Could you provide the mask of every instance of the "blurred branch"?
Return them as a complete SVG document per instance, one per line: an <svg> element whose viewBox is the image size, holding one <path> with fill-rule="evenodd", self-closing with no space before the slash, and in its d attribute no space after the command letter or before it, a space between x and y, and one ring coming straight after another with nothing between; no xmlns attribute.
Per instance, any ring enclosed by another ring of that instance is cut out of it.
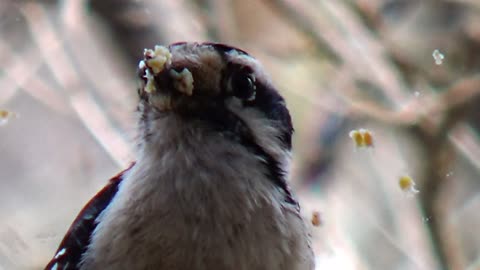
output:
<svg viewBox="0 0 480 270"><path fill-rule="evenodd" d="M380 107L372 102L352 102L352 108L360 114L382 122L408 128L414 132L424 148L427 157L430 157L423 175L421 202L426 217L433 217L430 223L432 241L442 265L448 266L452 269L461 269L463 265L460 261L459 251L452 246L457 246L453 238L444 236L442 220L446 220L446 215L441 208L448 198L440 198L439 193L446 185L447 181L446 172L441 168L451 168L455 153L452 148L452 143L462 148L462 144L457 138L456 142L448 136L455 126L464 120L468 113L480 100L480 76L476 75L459 81L443 93L437 96L429 96L422 102L414 102L402 110L396 112ZM462 151L466 158L478 166L478 158L472 155L476 151ZM474 143L470 141L470 145L480 145L477 139ZM474 139L473 138L464 132L464 138Z"/></svg>
<svg viewBox="0 0 480 270"><path fill-rule="evenodd" d="M430 158L424 172L422 184L423 195L421 197L423 211L427 217L433 217L430 223L431 236L434 247L442 266L451 269L461 269L464 267L456 239L451 232L446 233L448 225L443 223L446 219L445 204L448 200L448 195L444 196L440 193L447 186L449 179L447 178L445 168L451 168L455 156L455 152L448 136L451 130L467 116L467 112L479 101L480 93L480 79L476 75L475 77L464 79L454 85L448 90L440 96L437 106L434 106L431 112L426 114L425 121L429 121L428 117L433 114L440 115L440 120L436 126L432 129L432 125L422 125L422 121L412 129L418 136L417 137L422 143L427 154Z"/></svg>
<svg viewBox="0 0 480 270"><path fill-rule="evenodd" d="M462 80L440 95L425 95L420 99L406 94L404 83L398 75L398 69L390 64L388 50L381 41L371 35L358 17L342 1L333 1L321 2L317 5L312 2L293 2L289 0L268 0L269 4L315 41L318 47L334 60L339 60L349 70L343 78L346 83L341 87L335 89L341 91L340 98L350 105L350 115L354 117L367 117L391 125L395 125L414 132L429 159L423 174L421 202L424 214L433 219L429 224L433 248L442 266L460 270L462 263L452 240L442 236L442 225L445 215L439 208L439 191L443 189L447 181L444 172L440 168L450 168L455 154L447 135L459 122L463 121L480 96L480 81L477 75ZM382 91L393 106L388 105L384 107L373 101L354 101L353 97L358 91L355 83L359 80L366 80ZM318 14L323 13L323 17Z"/></svg>
<svg viewBox="0 0 480 270"><path fill-rule="evenodd" d="M18 53L12 48L9 48L7 44L0 42L0 54L9 56L6 60L6 68L1 70L6 76L0 77L0 89L2 89L0 96L0 102L5 102L14 95L17 90L21 89L31 95L31 96L47 106L59 112L65 113L67 109L62 100L61 96L57 91L53 90L53 83L48 83L42 78L37 76L37 74L44 62L42 58L38 53L36 49L32 47L28 48L26 52ZM51 45L49 50L44 53L49 57L54 57L54 56L60 48L59 43Z"/></svg>
<svg viewBox="0 0 480 270"><path fill-rule="evenodd" d="M74 109L80 119L87 128L109 155L114 160L121 166L125 166L130 162L129 157L129 148L126 142L105 117L103 111L100 107L96 106L94 100L90 94L82 88L83 84L80 80L76 70L65 51L58 51L55 57L50 57L48 53L51 43L62 43L61 39L57 33L42 5L38 3L30 2L24 4L22 11L27 19L33 38L41 53L43 59L49 68L56 80L60 85L62 90L66 92L70 104Z"/></svg>
<svg viewBox="0 0 480 270"><path fill-rule="evenodd" d="M290 21L294 25L315 41L317 47L321 53L326 55L331 61L336 62L341 61L336 52L335 47L331 47L332 42L328 40L318 27L318 25L321 21L312 22L310 18L305 15L310 13L309 9L312 8L308 2L302 1L278 0L268 0L264 1L271 6L273 10L282 14L285 19Z"/></svg>
<svg viewBox="0 0 480 270"><path fill-rule="evenodd" d="M479 9L480 11L480 2L479 2L476 0L447 0L451 2L456 2L462 4L468 5L472 8Z"/></svg>
<svg viewBox="0 0 480 270"><path fill-rule="evenodd" d="M235 1L229 0L207 0L208 6L206 7L208 14L206 14L207 18L206 19L210 35L214 40L232 44L238 43L238 29L236 19L237 19L234 10Z"/></svg>
<svg viewBox="0 0 480 270"><path fill-rule="evenodd" d="M103 109L97 104L87 92L80 92L70 96L70 101L72 106L78 115L80 119L92 135L93 135L114 161L122 167L125 167L132 162L132 149L125 142L124 138L115 130L111 128L109 121L105 116Z"/></svg>
<svg viewBox="0 0 480 270"><path fill-rule="evenodd" d="M108 32L101 28L95 17L89 16L81 1L72 0L64 1L61 13L62 28L59 34L65 41L66 50L73 53L69 54L69 60L74 67L78 76L82 81L96 101L103 110L111 125L122 130L128 130L132 128L132 114L136 101L136 86L134 76L136 69L136 65L130 65L121 51L115 49L118 45L111 40L108 36Z"/></svg>
<svg viewBox="0 0 480 270"><path fill-rule="evenodd" d="M136 66L138 59L141 59L142 54L144 48L152 47L157 44L167 44L180 41L200 41L208 39L204 23L196 13L191 2L186 0L172 1L145 1L123 0L87 0L91 7L107 24L112 33L114 38L125 53L132 64Z"/></svg>
<svg viewBox="0 0 480 270"><path fill-rule="evenodd" d="M387 96L389 101L396 107L400 106L405 99L404 87L396 71L389 63L388 56L384 47L379 40L375 39L363 24L358 16L349 10L345 3L338 1L333 1L319 2L318 6L311 2L306 1L298 2L294 2L290 0L269 0L268 3L275 9L283 13L286 20L289 20L307 35L313 39L320 50L326 53L331 59L340 60L341 64L351 70L354 80L362 79L373 83L381 88ZM320 11L324 11L323 17L318 15Z"/></svg>
<svg viewBox="0 0 480 270"><path fill-rule="evenodd" d="M349 105L353 115L362 116L366 116L377 121L388 124L398 126L406 126L419 125L426 134L436 134L441 133L445 136L445 132L449 131L455 124L464 119L466 112L473 106L480 96L480 75L476 75L461 80L439 95L425 95L421 98L412 98L410 102L402 108L396 111L380 106L377 102L365 100L360 101L348 96L341 96ZM435 120L439 118L443 121Z"/></svg>
<svg viewBox="0 0 480 270"><path fill-rule="evenodd" d="M476 168L477 172L480 172L480 143L475 133L469 125L465 124L461 124L456 127L450 135L450 139L453 144L460 153Z"/></svg>

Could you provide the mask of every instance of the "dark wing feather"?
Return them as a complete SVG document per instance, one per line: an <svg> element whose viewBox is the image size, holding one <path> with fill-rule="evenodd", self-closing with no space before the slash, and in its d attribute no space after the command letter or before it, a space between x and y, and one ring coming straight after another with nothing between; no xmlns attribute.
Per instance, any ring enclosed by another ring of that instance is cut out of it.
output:
<svg viewBox="0 0 480 270"><path fill-rule="evenodd" d="M124 174L133 167L134 163L128 168L111 179L108 184L93 197L84 207L80 212L74 221L60 244L55 256L48 264L45 268L45 270L76 270L83 254L86 250L90 241L90 238L96 226L96 219L99 215L109 204L118 190L118 186L122 180Z"/></svg>

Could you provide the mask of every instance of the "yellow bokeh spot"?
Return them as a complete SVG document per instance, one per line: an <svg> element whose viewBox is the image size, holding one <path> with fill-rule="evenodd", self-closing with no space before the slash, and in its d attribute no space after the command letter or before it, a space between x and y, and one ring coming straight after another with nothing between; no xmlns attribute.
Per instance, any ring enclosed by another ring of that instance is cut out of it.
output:
<svg viewBox="0 0 480 270"><path fill-rule="evenodd" d="M363 139L364 145L369 147L373 146L373 138L372 134L368 131L367 131L363 133Z"/></svg>
<svg viewBox="0 0 480 270"><path fill-rule="evenodd" d="M360 129L358 130L354 130L350 131L349 136L351 137L354 142L356 147L373 147L373 137L372 133L368 130L364 129Z"/></svg>
<svg viewBox="0 0 480 270"><path fill-rule="evenodd" d="M410 195L413 195L420 192L416 189L414 180L409 176L405 176L407 175L400 177L398 182L399 186L402 190L406 192Z"/></svg>
<svg viewBox="0 0 480 270"><path fill-rule="evenodd" d="M413 179L411 177L407 176L401 176L399 180L399 185L402 190L406 190L410 188L414 185Z"/></svg>
<svg viewBox="0 0 480 270"><path fill-rule="evenodd" d="M321 215L319 211L314 211L312 214L311 222L313 226L317 227L321 225L322 224Z"/></svg>
<svg viewBox="0 0 480 270"><path fill-rule="evenodd" d="M9 115L9 111L4 110L0 110L0 118L7 118Z"/></svg>

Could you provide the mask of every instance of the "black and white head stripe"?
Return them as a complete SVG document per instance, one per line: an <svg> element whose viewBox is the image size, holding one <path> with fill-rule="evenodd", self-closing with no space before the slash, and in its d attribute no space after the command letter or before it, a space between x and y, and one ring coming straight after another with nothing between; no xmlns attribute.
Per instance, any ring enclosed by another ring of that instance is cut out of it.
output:
<svg viewBox="0 0 480 270"><path fill-rule="evenodd" d="M268 176L286 195L286 201L296 203L289 190L286 181L285 161L280 159L291 150L293 129L290 115L283 98L274 87L258 61L244 51L227 45L215 43L188 43L183 42L173 44L168 47L172 55L171 67L178 70L186 68L192 73L194 89L190 97L179 96L179 105L171 110L194 120L199 120L209 123L213 129L224 134L234 142L242 144L254 155L259 156L268 169ZM145 134L146 138L153 133L147 120L158 118L157 112L146 104L141 104L141 125L145 126ZM265 132L259 131L265 129ZM276 151L281 153L272 153Z"/></svg>
<svg viewBox="0 0 480 270"><path fill-rule="evenodd" d="M290 190L287 182L286 181L286 173L280 161L276 159L257 143L250 129L243 120L234 113L230 111L223 106L213 107L201 111L203 112L190 116L199 120L204 121L209 123L212 129L223 134L227 138L246 147L253 155L258 157L266 167L268 176L279 189L283 191L285 195L285 201L296 206L298 209L299 205Z"/></svg>
<svg viewBox="0 0 480 270"><path fill-rule="evenodd" d="M269 78L265 75L261 66L246 52L242 50L222 44L214 44L210 44L219 51L227 64L222 73L225 76L229 76L236 71L255 75L255 98L250 100L244 100L242 105L261 111L269 121L278 131L279 141L286 150L290 151L292 146L292 140L293 128L290 115L283 98L271 84ZM233 136L238 138L241 144L247 147L254 155L258 155L264 162L268 169L269 177L279 187L286 193L286 201L298 205L292 194L286 181L286 173L281 162L274 157L257 140L252 132L252 127L248 127L248 119L244 120L233 112L228 110L228 108L224 108L225 111L216 114L217 117L210 115L205 118L216 122L216 124L224 122L225 131L234 132ZM244 60L237 62L238 58ZM226 82L226 77L221 80ZM227 87L227 85L222 85L222 87Z"/></svg>

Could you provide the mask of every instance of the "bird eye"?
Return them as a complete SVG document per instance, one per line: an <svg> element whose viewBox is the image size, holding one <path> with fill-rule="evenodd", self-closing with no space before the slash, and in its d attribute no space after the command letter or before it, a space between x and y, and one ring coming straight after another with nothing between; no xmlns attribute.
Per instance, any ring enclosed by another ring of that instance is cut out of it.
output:
<svg viewBox="0 0 480 270"><path fill-rule="evenodd" d="M255 98L256 92L255 77L251 71L247 70L238 70L232 73L229 82L229 90L231 91L232 95L246 101L253 101Z"/></svg>

